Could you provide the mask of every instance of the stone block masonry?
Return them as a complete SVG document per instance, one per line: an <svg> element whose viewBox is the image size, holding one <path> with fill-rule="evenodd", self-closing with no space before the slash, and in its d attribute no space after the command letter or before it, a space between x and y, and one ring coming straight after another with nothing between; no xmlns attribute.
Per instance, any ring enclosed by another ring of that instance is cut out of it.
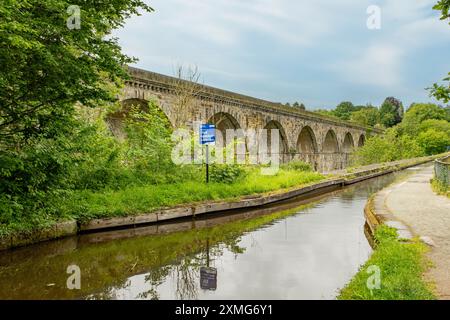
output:
<svg viewBox="0 0 450 320"><path fill-rule="evenodd" d="M129 67L131 79L127 82L120 99L124 105L133 104L145 104L151 100L156 101L174 128L191 124L195 121L215 124L217 129L223 132L228 129L279 129L281 137L281 161L285 162L296 159L311 163L314 168L323 172L345 168L349 162L349 156L353 149L363 145L367 136L382 132L376 129L363 127L349 122L340 121L314 113L251 97L203 85L191 83L175 78L135 68ZM193 95L187 105L180 105L180 88L188 88Z"/></svg>

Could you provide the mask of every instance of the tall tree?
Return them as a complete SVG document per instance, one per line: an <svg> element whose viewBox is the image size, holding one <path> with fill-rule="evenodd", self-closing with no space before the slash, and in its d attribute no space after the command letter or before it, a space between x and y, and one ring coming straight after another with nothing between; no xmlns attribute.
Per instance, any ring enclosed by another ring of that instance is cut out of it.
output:
<svg viewBox="0 0 450 320"><path fill-rule="evenodd" d="M80 103L87 108L107 104L115 99L119 87L127 77L126 64L135 60L123 54L116 38L111 37L112 30L123 25L126 18L139 14L139 10L152 11L142 0L120 0L100 1L78 0L2 0L0 6L0 217L6 212L12 212L18 197L22 197L21 204L28 203L30 213L40 208L46 190L71 187L70 170L85 160L86 149L96 145L95 138L89 140L91 129L75 116Z"/></svg>
<svg viewBox="0 0 450 320"><path fill-rule="evenodd" d="M127 77L124 66L135 60L122 53L116 38L111 37L112 30L123 25L126 18L139 14L139 10L152 11L142 0L122 0L100 1L74 0L7 0L0 3L0 142L3 147L19 145L30 138L37 136L49 136L57 134L60 128L55 130L55 124L62 126L72 117L75 103L80 103L86 106L95 106L102 102L115 100L115 92L107 84L118 85Z"/></svg>
<svg viewBox="0 0 450 320"><path fill-rule="evenodd" d="M450 121L450 118L446 111L443 107L434 104L428 103L414 103L406 110L404 117L404 121L408 121L412 119L416 120L420 123L426 120L430 119L445 120Z"/></svg>
<svg viewBox="0 0 450 320"><path fill-rule="evenodd" d="M343 101L345 102L342 102L336 107L334 111L333 110L334 115L343 120L349 120L352 112L356 111L356 109L352 102L347 101Z"/></svg>
<svg viewBox="0 0 450 320"><path fill-rule="evenodd" d="M421 123L427 120L439 120L446 121L450 120L446 111L443 107L434 104L428 103L413 103L407 110L402 121L400 125L400 129L406 133L412 136L417 135L420 129Z"/></svg>
<svg viewBox="0 0 450 320"><path fill-rule="evenodd" d="M378 124L379 124L380 118L379 111L376 107L370 106L366 106L368 107L363 107L359 110L352 113L351 116L350 120L359 124L366 126L374 126Z"/></svg>
<svg viewBox="0 0 450 320"><path fill-rule="evenodd" d="M404 109L401 101L393 97L387 97L383 103L380 108L380 118L381 124L387 127L391 127L401 122L403 117Z"/></svg>
<svg viewBox="0 0 450 320"><path fill-rule="evenodd" d="M201 74L197 66L190 66L184 67L183 65L179 65L176 69L175 79L174 83L174 88L175 104L178 110L178 111L175 115L175 119L174 119L176 127L183 127L190 124L182 123L182 120L192 118L190 107L196 102L196 96L201 93L201 88L199 85Z"/></svg>

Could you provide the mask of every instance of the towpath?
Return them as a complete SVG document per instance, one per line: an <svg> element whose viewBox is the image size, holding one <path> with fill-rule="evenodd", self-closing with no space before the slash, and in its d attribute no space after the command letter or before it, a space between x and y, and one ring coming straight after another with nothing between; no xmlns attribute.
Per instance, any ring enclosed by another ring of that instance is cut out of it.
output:
<svg viewBox="0 0 450 320"><path fill-rule="evenodd" d="M384 205L397 219L403 222L410 227L413 234L420 236L431 245L431 249L429 253L429 257L432 261L434 266L429 270L425 276L436 283L436 291L441 299L450 299L450 198L438 195L431 190L430 180L433 176L433 166L430 165L409 177L404 181L389 187L384 198Z"/></svg>

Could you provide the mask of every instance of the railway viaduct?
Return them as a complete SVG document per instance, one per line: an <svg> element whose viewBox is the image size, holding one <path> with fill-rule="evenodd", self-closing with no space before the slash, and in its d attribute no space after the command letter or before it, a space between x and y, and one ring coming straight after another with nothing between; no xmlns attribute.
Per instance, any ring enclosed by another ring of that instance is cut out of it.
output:
<svg viewBox="0 0 450 320"><path fill-rule="evenodd" d="M152 100L156 101L161 109L167 117L174 128L183 125L192 126L193 121L198 121L215 124L217 129L223 131L227 129L279 129L281 142L280 146L281 160L285 162L294 159L298 159L311 163L318 171L326 171L345 168L349 162L349 156L353 149L363 145L367 136L379 132L378 130L364 127L354 124L337 120L314 113L291 107L203 85L190 82L140 69L129 67L130 79L126 81L125 87L119 98L123 105L141 103ZM191 97L187 105L180 103L180 87L185 91L190 91ZM112 117L111 121L119 120ZM179 106L183 105L183 111Z"/></svg>

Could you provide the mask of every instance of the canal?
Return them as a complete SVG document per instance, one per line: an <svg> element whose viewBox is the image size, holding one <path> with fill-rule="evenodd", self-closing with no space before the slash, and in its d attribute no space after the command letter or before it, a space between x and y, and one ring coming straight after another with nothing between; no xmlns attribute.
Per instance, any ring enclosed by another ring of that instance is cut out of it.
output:
<svg viewBox="0 0 450 320"><path fill-rule="evenodd" d="M371 248L364 233L364 220L363 209L369 196L396 180L403 178L417 169L412 169L372 179L307 200L299 198L267 207L228 214L218 214L178 221L162 225L152 225L133 229L109 231L58 240L0 253L0 299L333 299L371 254ZM69 290L66 284L74 265L80 272L80 289Z"/></svg>

